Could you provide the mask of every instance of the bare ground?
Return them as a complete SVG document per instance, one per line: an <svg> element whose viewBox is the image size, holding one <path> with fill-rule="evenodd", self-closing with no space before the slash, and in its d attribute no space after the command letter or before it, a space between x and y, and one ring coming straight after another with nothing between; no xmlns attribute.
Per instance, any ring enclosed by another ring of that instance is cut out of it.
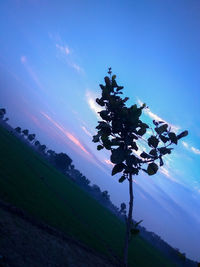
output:
<svg viewBox="0 0 200 267"><path fill-rule="evenodd" d="M68 267L114 267L119 266L116 260L113 264L101 255L86 246L62 233L57 230L30 217L23 211L9 204L0 201L0 267Z"/></svg>

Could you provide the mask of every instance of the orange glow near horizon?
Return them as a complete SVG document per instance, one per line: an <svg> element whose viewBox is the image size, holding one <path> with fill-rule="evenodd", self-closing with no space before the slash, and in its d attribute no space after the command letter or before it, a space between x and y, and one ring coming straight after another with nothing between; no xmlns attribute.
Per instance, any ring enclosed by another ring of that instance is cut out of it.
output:
<svg viewBox="0 0 200 267"><path fill-rule="evenodd" d="M91 155L80 142L78 139L69 132L62 126L55 121L49 116L45 113L41 111L40 113L45 117L59 129L64 135L68 137L68 139L69 139L83 151L90 156L91 156Z"/></svg>

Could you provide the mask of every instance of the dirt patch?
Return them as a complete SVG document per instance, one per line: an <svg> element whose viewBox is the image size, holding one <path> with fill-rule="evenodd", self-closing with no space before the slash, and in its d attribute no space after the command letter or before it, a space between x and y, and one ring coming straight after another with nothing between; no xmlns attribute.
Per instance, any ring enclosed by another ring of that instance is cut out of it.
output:
<svg viewBox="0 0 200 267"><path fill-rule="evenodd" d="M11 267L63 267L113 267L120 266L116 263L112 263L102 256L84 245L49 226L37 221L25 214L22 210L0 201L0 266Z"/></svg>

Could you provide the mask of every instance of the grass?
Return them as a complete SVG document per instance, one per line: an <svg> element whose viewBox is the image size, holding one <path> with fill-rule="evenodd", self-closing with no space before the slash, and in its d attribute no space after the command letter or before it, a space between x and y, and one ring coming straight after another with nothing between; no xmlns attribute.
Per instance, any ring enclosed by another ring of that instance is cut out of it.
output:
<svg viewBox="0 0 200 267"><path fill-rule="evenodd" d="M123 244L125 229L124 224L115 216L97 202L70 180L60 173L46 161L25 144L6 130L0 127L0 198L15 205L23 209L33 216L64 232L89 246L107 257L112 258L110 248L118 257L122 257ZM145 241L138 236L132 242L129 252L129 262L130 266L174 266L167 258Z"/></svg>

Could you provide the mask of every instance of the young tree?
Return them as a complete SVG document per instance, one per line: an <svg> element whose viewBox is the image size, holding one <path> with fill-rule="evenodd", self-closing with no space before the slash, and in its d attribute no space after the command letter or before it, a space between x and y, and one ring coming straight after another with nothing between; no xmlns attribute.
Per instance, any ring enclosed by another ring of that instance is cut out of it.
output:
<svg viewBox="0 0 200 267"><path fill-rule="evenodd" d="M133 225L132 213L133 209L133 184L134 182L133 177L139 174L141 170L145 172L149 175L153 175L157 173L159 166L164 166L163 157L165 155L170 154L173 149L172 145L177 144L179 139L188 135L188 131L185 131L179 134L174 133L166 122L160 121L153 121L154 129L151 127L152 135L146 134L149 126L140 119L142 112L146 107L145 103L139 107L136 104L129 107L126 104L128 97L123 98L119 95L122 95L123 86L118 86L116 79L116 75L112 75L111 68L109 68L108 74L110 75L104 78L105 82L105 85L99 84L102 91L101 98L97 98L96 101L103 109L99 113L102 120L98 122L96 129L98 130L97 134L93 137L93 142L100 143L97 147L97 150L105 149L110 150L111 154L110 160L114 165L112 171L112 175L119 173L123 173L119 181L121 183L127 181L129 185L129 205L126 218L126 231L124 247L124 266L126 267L128 263L128 249L131 238L131 234L135 234L139 231L135 228L140 222ZM138 146L140 142L144 142L143 151L139 152Z"/></svg>

